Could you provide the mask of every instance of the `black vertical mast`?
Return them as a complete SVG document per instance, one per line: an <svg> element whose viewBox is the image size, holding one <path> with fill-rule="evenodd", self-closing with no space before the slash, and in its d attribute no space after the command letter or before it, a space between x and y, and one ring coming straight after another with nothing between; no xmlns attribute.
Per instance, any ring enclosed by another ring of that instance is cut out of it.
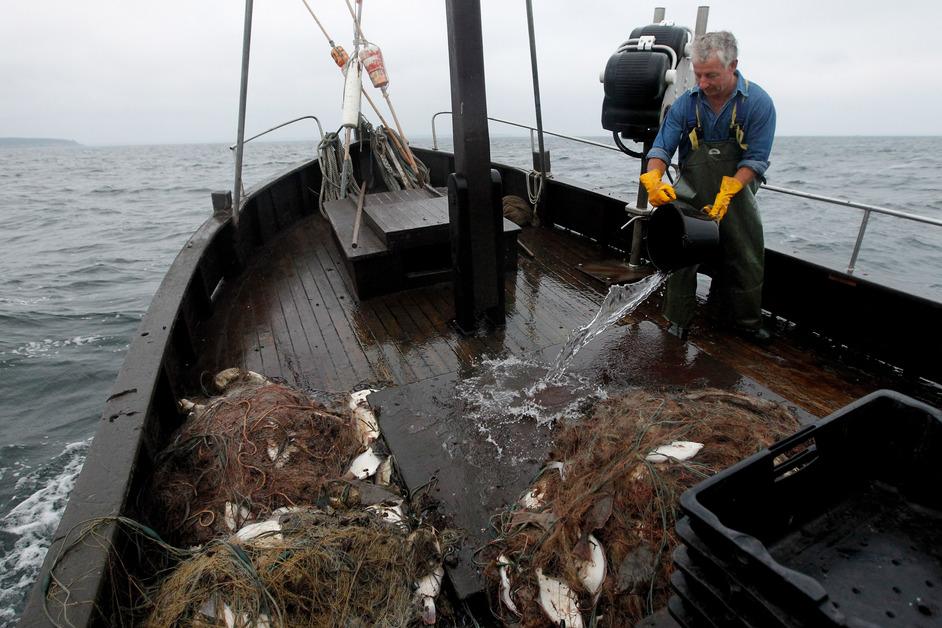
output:
<svg viewBox="0 0 942 628"><path fill-rule="evenodd" d="M502 225L499 178L495 181L491 171L485 88L480 0L446 0L446 7L452 100L455 173L449 178L449 211L451 223L455 289L456 322L463 331L471 331L482 315L493 323L504 323L504 307Z"/></svg>

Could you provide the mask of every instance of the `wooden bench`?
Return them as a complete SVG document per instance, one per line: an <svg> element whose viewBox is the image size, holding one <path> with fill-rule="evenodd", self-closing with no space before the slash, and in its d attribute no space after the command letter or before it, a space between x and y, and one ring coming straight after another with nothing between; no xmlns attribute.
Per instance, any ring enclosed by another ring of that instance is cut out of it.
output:
<svg viewBox="0 0 942 628"><path fill-rule="evenodd" d="M413 287L449 280L451 276L450 232L447 197L430 189L373 193L366 195L357 244L353 246L352 239L357 199L349 197L325 203L324 207L335 238L344 256L347 269L359 298L364 299ZM505 270L516 269L516 242L520 227L504 218Z"/></svg>

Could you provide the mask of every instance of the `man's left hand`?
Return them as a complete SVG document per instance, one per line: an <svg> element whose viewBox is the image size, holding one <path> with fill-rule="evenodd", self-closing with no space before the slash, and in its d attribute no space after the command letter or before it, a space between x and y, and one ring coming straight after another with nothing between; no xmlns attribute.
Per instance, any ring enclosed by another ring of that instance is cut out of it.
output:
<svg viewBox="0 0 942 628"><path fill-rule="evenodd" d="M721 183L720 189L712 205L708 205L703 208L710 218L719 222L724 217L728 210L730 202L735 195L743 189L744 185L737 179L732 177L724 176Z"/></svg>

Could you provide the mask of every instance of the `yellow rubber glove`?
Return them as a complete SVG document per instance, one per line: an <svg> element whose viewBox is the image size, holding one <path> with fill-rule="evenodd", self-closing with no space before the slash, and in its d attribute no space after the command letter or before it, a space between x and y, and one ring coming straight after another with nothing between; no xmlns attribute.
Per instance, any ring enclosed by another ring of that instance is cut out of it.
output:
<svg viewBox="0 0 942 628"><path fill-rule="evenodd" d="M640 176L640 181L644 186L647 191L648 199L652 206L657 207L676 200L676 193L672 186L660 180L664 173L656 169L646 172Z"/></svg>
<svg viewBox="0 0 942 628"><path fill-rule="evenodd" d="M719 222L726 215L731 201L734 196L744 188L743 184L738 180L732 177L724 176L721 182L720 189L712 205L708 205L703 208L710 218Z"/></svg>

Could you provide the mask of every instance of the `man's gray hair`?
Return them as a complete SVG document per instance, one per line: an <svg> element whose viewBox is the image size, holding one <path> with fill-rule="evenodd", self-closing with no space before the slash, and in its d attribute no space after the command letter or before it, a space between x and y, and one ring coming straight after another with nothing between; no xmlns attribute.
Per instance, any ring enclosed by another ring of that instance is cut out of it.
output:
<svg viewBox="0 0 942 628"><path fill-rule="evenodd" d="M706 33L695 38L692 48L693 61L697 63L704 63L715 54L724 67L729 67L730 64L738 59L738 49L737 42L733 34L727 31L720 31Z"/></svg>

